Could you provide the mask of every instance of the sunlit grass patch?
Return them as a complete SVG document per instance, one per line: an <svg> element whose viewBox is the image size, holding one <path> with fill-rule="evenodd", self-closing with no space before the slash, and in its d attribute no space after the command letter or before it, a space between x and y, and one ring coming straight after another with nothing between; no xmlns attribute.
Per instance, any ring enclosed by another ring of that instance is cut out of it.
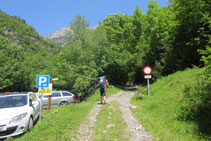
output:
<svg viewBox="0 0 211 141"><path fill-rule="evenodd" d="M189 122L179 121L177 118L177 113L179 105L179 102L183 96L183 90L186 84L194 83L195 77L197 77L199 73L203 71L203 69L194 68L196 69L189 69L182 72L177 72L174 74L161 78L156 82L150 86L150 96L147 96L147 91L146 87L139 88L139 93L144 93L145 95L143 99L138 99L137 96L138 92L132 99L131 102L139 108L135 109L132 109L133 113L137 116L140 122L144 125L145 129L151 133L156 139L163 140L179 140L183 141L190 140L204 140L197 134L197 126L194 122Z"/></svg>
<svg viewBox="0 0 211 141"><path fill-rule="evenodd" d="M80 103L76 104L67 105L62 107L55 107L53 108L49 111L43 110L43 119L37 123L33 129L29 132L22 136L18 138L15 138L15 140L26 141L52 141L67 140L71 140L74 136L78 129L80 125L85 119L88 114L91 110L98 102L100 99L100 94L98 89L93 95L86 100ZM113 88L108 88L107 91L107 95L117 94L120 90L121 89Z"/></svg>

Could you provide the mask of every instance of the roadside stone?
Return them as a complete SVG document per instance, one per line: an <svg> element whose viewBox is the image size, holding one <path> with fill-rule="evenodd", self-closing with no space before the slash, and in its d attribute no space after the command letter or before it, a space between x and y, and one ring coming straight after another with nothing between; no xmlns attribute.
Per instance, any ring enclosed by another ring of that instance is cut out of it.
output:
<svg viewBox="0 0 211 141"><path fill-rule="evenodd" d="M138 130L141 130L142 127L141 126L134 129Z"/></svg>
<svg viewBox="0 0 211 141"><path fill-rule="evenodd" d="M141 99L140 100L144 98L144 94L140 93L139 93L137 97L137 99Z"/></svg>
<svg viewBox="0 0 211 141"><path fill-rule="evenodd" d="M107 125L107 128L115 127L115 125L114 124L111 124Z"/></svg>
<svg viewBox="0 0 211 141"><path fill-rule="evenodd" d="M58 112L58 109L57 109L52 112L54 114Z"/></svg>
<svg viewBox="0 0 211 141"><path fill-rule="evenodd" d="M106 134L107 132L107 130L104 130L103 133Z"/></svg>
<svg viewBox="0 0 211 141"><path fill-rule="evenodd" d="M133 109L136 109L137 107L137 106L130 104L129 107Z"/></svg>

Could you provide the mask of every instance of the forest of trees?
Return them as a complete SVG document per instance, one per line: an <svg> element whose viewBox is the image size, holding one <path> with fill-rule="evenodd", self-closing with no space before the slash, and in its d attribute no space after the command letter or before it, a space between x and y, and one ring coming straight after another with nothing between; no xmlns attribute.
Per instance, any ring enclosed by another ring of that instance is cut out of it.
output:
<svg viewBox="0 0 211 141"><path fill-rule="evenodd" d="M70 27L74 32L70 32L70 40L60 46L45 40L31 27L25 24L25 21L15 17L9 16L0 11L0 92L9 91L37 91L35 85L36 75L50 75L51 78L58 77L58 81L53 82L53 89L73 90L78 92L81 96L85 96L91 93L99 77L103 75L107 78L111 85L127 85L133 82L136 84L144 84L144 80L142 70L144 66L151 66L153 70L152 74L154 82L158 78L175 72L196 66L201 67L206 67L206 70L201 77L204 81L199 83L193 88L186 88L185 92L187 93L186 98L189 99L194 96L199 97L191 102L187 100L182 108L187 109L191 112L180 118L186 119L197 120L205 118L210 118L211 104L211 46L211 0L169 0L168 7L159 7L156 1L150 0L147 13L143 13L139 7L135 7L133 15L119 14L108 15L94 30L89 28L89 24L87 19L79 14L70 23ZM211 134L211 121L208 119L209 129L202 128L207 134ZM186 104L194 105L191 111L190 106L188 108ZM207 113L200 117L202 112Z"/></svg>
<svg viewBox="0 0 211 141"><path fill-rule="evenodd" d="M29 91L36 90L35 85L35 79L37 74L47 74L52 77L58 77L60 81L54 82L54 88L59 89L73 90L86 94L95 83L99 76L105 75L111 84L116 85L126 85L132 82L140 85L144 81L143 77L142 68L147 65L153 67L153 82L161 76L170 74L188 67L198 66L203 67L205 62L210 62L211 26L210 13L211 5L209 0L169 0L169 7L159 7L156 1L151 0L148 5L148 9L147 13L143 13L139 7L135 8L133 15L119 14L108 15L102 23L101 21L95 30L88 28L89 24L87 19L79 14L70 23L70 27L74 32L70 33L70 40L61 46L46 41L31 27L26 25L24 20L21 20L17 17L11 17L1 12L0 22L0 55L1 61L0 68L0 91Z"/></svg>

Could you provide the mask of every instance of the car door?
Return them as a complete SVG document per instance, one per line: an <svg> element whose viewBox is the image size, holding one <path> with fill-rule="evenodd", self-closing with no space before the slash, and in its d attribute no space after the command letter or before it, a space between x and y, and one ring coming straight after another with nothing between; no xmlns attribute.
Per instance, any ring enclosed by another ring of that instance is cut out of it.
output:
<svg viewBox="0 0 211 141"><path fill-rule="evenodd" d="M56 92L52 92L51 99L51 104L52 106L59 105L61 98L61 93L58 91L54 91Z"/></svg>
<svg viewBox="0 0 211 141"><path fill-rule="evenodd" d="M40 111L40 104L41 104L37 96L35 95L37 94L33 94L34 98L33 100L34 100L35 105L36 117L37 117Z"/></svg>
<svg viewBox="0 0 211 141"><path fill-rule="evenodd" d="M43 95L42 99L42 103L43 107L46 107L48 103L48 95Z"/></svg>
<svg viewBox="0 0 211 141"><path fill-rule="evenodd" d="M68 103L74 103L75 102L73 98L74 95L69 92L64 92L66 91L62 92L63 98L65 101L68 101Z"/></svg>

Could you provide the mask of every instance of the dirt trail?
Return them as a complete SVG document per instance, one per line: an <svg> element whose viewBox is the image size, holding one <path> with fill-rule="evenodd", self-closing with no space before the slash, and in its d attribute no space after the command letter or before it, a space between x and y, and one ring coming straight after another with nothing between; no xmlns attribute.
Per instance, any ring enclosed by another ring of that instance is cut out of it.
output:
<svg viewBox="0 0 211 141"><path fill-rule="evenodd" d="M107 100L108 103L112 101L116 101L118 102L123 113L123 117L126 123L127 123L127 127L126 130L131 133L131 137L130 140L133 141L151 141L152 139L149 133L146 132L143 127L138 121L136 117L135 117L130 109L133 108L135 108L136 107L130 104L130 99L134 94L134 92L124 91L122 91L117 94L110 96ZM86 120L81 124L75 137L76 138L72 138L73 140L82 141L91 141L92 136L96 135L95 134L95 126L97 122L97 115L99 114L100 108L103 105L96 105L91 111L88 116Z"/></svg>

